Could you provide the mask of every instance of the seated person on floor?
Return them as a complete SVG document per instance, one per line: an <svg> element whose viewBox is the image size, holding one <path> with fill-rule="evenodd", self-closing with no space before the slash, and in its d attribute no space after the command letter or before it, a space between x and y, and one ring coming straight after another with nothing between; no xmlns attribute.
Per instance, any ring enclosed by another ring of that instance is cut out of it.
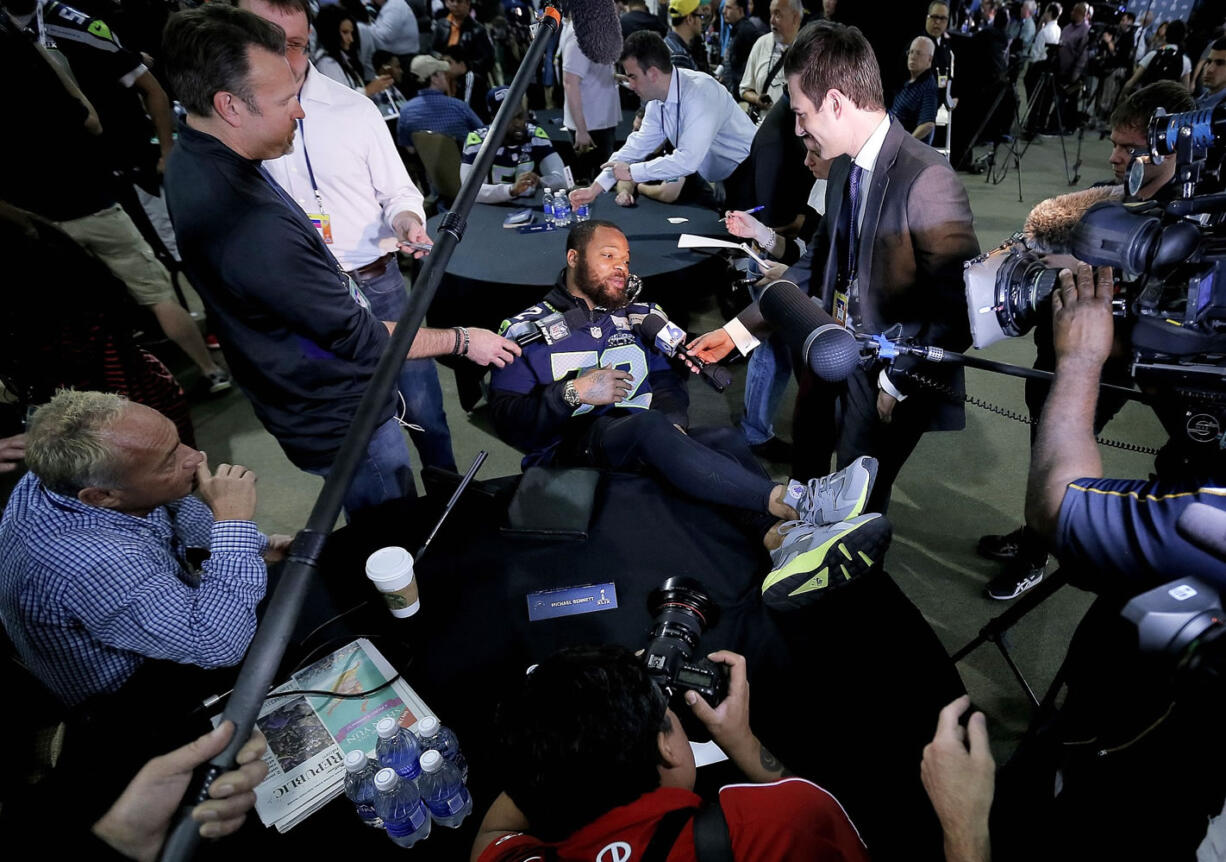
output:
<svg viewBox="0 0 1226 862"><path fill-rule="evenodd" d="M875 476L876 461L860 457L839 474L803 483L776 484L765 474L733 428L687 428L688 393L683 380L653 346L645 344L637 326L658 306L635 302L628 293L630 249L624 233L609 221L593 220L575 225L568 235L566 265L542 302L503 324L503 330L556 313L567 316L569 335L550 344L543 339L525 344L520 361L493 372L489 402L494 426L501 439L526 453L523 464L627 470L647 468L690 497L735 509L747 528L771 553L773 566L763 585L764 602L785 609L807 604L828 586L842 584L869 568L889 541L890 527L879 515L862 513Z"/></svg>
<svg viewBox="0 0 1226 862"><path fill-rule="evenodd" d="M512 120L502 144L497 151L488 177L484 178L477 200L482 203L496 203L509 201L517 197L533 195L539 186L564 190L567 185L564 172L564 163L556 151L545 129L527 121L528 108L526 97ZM468 134L464 144L460 169L461 182L467 179L489 132L489 126ZM490 114L496 113L509 91L509 87L502 87L489 91Z"/></svg>
<svg viewBox="0 0 1226 862"><path fill-rule="evenodd" d="M109 393L62 391L34 413L26 435L25 461L30 471L15 486L0 523L0 619L25 664L65 705L74 706L94 696L118 691L149 658L208 668L235 665L242 659L257 626L256 608L266 591L266 563L283 557L291 537L262 535L252 520L256 502L255 475L241 466L223 464L211 475L204 454L181 443L173 423L153 409ZM188 560L188 549L206 549L210 553L197 570Z"/></svg>
<svg viewBox="0 0 1226 862"><path fill-rule="evenodd" d="M504 792L495 800L481 823L470 858L484 862L518 862L535 858L604 859L611 856L600 848L621 847L620 859L640 859L650 844L661 850L657 858L695 859L695 813L704 800L693 792L697 766L680 719L645 670L642 660L620 647L570 647L545 660L527 674L517 692L502 705L497 718L499 748L504 754ZM691 691L690 708L751 783L725 786L711 803L723 816L732 858L746 860L860 860L869 858L858 833L834 796L807 780L789 776L782 764L754 737L749 725L749 694L744 657L722 650L710 658L731 667L729 693L715 710ZM674 839L659 846L666 834Z"/></svg>

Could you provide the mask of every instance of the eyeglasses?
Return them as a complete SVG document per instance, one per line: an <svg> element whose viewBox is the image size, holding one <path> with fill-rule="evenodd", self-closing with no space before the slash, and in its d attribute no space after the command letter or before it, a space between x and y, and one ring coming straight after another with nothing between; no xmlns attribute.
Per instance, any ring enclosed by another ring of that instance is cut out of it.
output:
<svg viewBox="0 0 1226 862"><path fill-rule="evenodd" d="M938 21L948 21L950 16L944 15L940 15L928 14L927 17L929 20Z"/></svg>

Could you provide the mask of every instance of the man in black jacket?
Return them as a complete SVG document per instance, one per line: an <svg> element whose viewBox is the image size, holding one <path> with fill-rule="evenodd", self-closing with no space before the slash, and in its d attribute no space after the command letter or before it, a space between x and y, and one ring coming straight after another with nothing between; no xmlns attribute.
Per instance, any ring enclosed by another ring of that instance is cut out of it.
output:
<svg viewBox="0 0 1226 862"><path fill-rule="evenodd" d="M252 402L258 416L297 467L322 475L328 472L394 325L373 317L365 298L335 260L314 224L259 164L291 151L298 120L305 116L297 101L298 85L286 59L284 31L248 12L224 6L210 5L174 16L166 30L165 53L171 81L188 114L165 175L168 201L185 266L206 304L235 377ZM380 411L380 421L344 500L348 513L415 492L407 447L390 392ZM486 330L419 330L409 358L457 354L482 364L506 364L519 354L519 347Z"/></svg>

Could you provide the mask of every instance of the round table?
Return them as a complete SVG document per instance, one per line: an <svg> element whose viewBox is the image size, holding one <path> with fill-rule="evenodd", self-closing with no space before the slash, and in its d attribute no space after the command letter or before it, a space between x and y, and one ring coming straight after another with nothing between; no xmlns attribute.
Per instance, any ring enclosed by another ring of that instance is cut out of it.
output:
<svg viewBox="0 0 1226 862"><path fill-rule="evenodd" d="M497 329L501 322L540 301L554 283L565 263L566 228L525 234L501 225L507 216L520 209L533 208L535 224L544 224L540 193L505 204L475 204L469 217L464 235L451 259L428 314L429 325L443 328L460 325ZM706 250L677 249L678 236L689 233L729 238L716 211L692 205L660 203L640 197L635 207L618 207L611 192L601 195L591 206L591 217L614 222L626 233L631 253L631 271L643 279L644 287L641 299L660 303L672 319L684 326L697 301L712 295L718 285L727 281L723 258ZM456 371L461 404L469 410L480 397L480 379L484 371L469 363L449 362ZM429 233L436 237L442 216L436 216L428 222Z"/></svg>

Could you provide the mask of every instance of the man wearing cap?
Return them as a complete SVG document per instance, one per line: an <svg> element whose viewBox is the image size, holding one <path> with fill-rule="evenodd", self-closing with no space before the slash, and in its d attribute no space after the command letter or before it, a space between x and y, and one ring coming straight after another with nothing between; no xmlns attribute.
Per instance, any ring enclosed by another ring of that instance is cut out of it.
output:
<svg viewBox="0 0 1226 862"><path fill-rule="evenodd" d="M298 138L292 151L278 158L262 162L265 169L316 225L332 254L370 302L372 313L381 321L398 322L408 301L397 257L398 243L428 244L422 195L410 179L377 107L361 93L337 84L314 68L303 52L287 51L293 75L301 81L299 100L307 117L298 120ZM456 468L439 379L432 358L406 360L399 379L405 421L423 429L410 432L423 464L449 470ZM288 45L306 44L310 29L306 0L239 0L238 5L285 30Z"/></svg>
<svg viewBox="0 0 1226 862"><path fill-rule="evenodd" d="M546 131L537 125L527 122L527 102L525 98L512 120L502 144L497 151L488 176L484 178L477 200L483 203L507 202L514 198L533 194L537 186L563 190L567 186L562 159L556 152ZM465 142L460 169L461 182L465 181L472 171L477 156L489 132L486 126L469 134ZM495 115L509 91L509 87L499 87L489 93L489 112Z"/></svg>
<svg viewBox="0 0 1226 862"><path fill-rule="evenodd" d="M670 29L665 38L673 67L696 70L698 66L689 47L702 31L702 22L699 13L699 0L672 0L669 4Z"/></svg>
<svg viewBox="0 0 1226 862"><path fill-rule="evenodd" d="M412 136L417 131L430 131L451 136L462 148L468 134L481 128L483 123L469 105L451 95L452 84L449 72L451 64L446 60L427 54L414 57L410 68L415 80L422 86L417 95L402 106L397 128L397 136L401 147L413 147Z"/></svg>

